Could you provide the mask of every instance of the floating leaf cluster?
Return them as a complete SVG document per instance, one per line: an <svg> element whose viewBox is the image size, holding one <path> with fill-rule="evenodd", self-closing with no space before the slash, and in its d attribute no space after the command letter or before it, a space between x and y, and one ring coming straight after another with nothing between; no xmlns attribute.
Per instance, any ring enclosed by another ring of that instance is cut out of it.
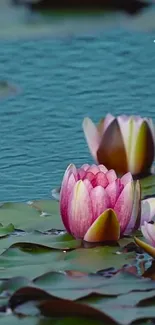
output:
<svg viewBox="0 0 155 325"><path fill-rule="evenodd" d="M152 324L155 317L155 282L151 280L155 278L155 267L151 257L135 244L132 237L124 237L111 246L101 243L93 245L75 239L65 232L59 213L59 202L49 200L24 203L1 203L0 212L0 318L1 324L24 324L45 325L54 324L58 325L79 324L97 325L104 324L131 324L136 321L140 324ZM148 179L142 181L142 188L145 196L147 192ZM136 236L141 240L141 233L137 231ZM155 179L153 175L150 181L154 184Z"/></svg>

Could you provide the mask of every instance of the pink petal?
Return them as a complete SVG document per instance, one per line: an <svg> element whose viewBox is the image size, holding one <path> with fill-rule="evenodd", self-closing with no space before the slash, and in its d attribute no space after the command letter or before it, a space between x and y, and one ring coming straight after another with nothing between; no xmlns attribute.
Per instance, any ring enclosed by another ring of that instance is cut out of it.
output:
<svg viewBox="0 0 155 325"><path fill-rule="evenodd" d="M108 171L108 170L104 165L100 164L101 165L98 165L99 170L104 173L107 173Z"/></svg>
<svg viewBox="0 0 155 325"><path fill-rule="evenodd" d="M143 235L146 239L148 242L149 243L153 246L155 246L155 225L147 223L148 222L144 222L144 224L141 228L141 230L143 234Z"/></svg>
<svg viewBox="0 0 155 325"><path fill-rule="evenodd" d="M114 211L115 211L120 224L121 232L121 234L123 234L130 220L133 207L134 193L134 191L133 182L131 182L126 185L118 198L116 203L114 207Z"/></svg>
<svg viewBox="0 0 155 325"><path fill-rule="evenodd" d="M114 170L113 169L109 170L106 174L106 178L107 177L109 183L110 183L116 180L117 178L117 176Z"/></svg>
<svg viewBox="0 0 155 325"><path fill-rule="evenodd" d="M61 186L61 189L66 186L66 185L71 174L73 174L75 178L76 181L78 178L78 172L74 164L70 164L67 168L64 174Z"/></svg>
<svg viewBox="0 0 155 325"><path fill-rule="evenodd" d="M85 170L86 172L90 166L89 164L83 164L81 167L81 169Z"/></svg>
<svg viewBox="0 0 155 325"><path fill-rule="evenodd" d="M91 182L94 180L95 176L92 172L86 172L85 179L87 179Z"/></svg>
<svg viewBox="0 0 155 325"><path fill-rule="evenodd" d="M69 225L70 231L75 238L83 238L85 234L89 228L91 226L93 217L92 214L92 206L91 201L88 190L83 181L80 180L75 184L74 189L71 193L70 195L68 207L68 215Z"/></svg>
<svg viewBox="0 0 155 325"><path fill-rule="evenodd" d="M93 164L87 169L87 172L90 172L94 174L95 175L100 171L99 167L97 165Z"/></svg>
<svg viewBox="0 0 155 325"><path fill-rule="evenodd" d="M76 165L70 164L67 168L64 174L61 186L60 197L61 198L63 191L65 191L67 186L70 175L72 175L73 174L75 178L79 177L77 175L77 170L75 166Z"/></svg>
<svg viewBox="0 0 155 325"><path fill-rule="evenodd" d="M81 180L79 179L83 180L85 178L86 172L84 169L80 168L78 170L78 180Z"/></svg>
<svg viewBox="0 0 155 325"><path fill-rule="evenodd" d="M112 122L115 118L114 116L109 113L109 114L106 115L104 121L103 128L104 126L104 133L108 127Z"/></svg>
<svg viewBox="0 0 155 325"><path fill-rule="evenodd" d="M137 181L136 182L134 185L134 198L133 207L130 220L125 231L125 234L130 234L133 230L137 230L139 228L141 220L141 190L140 183L141 182Z"/></svg>
<svg viewBox="0 0 155 325"><path fill-rule="evenodd" d="M90 193L90 192L93 188L92 184L91 183L88 179L84 179L83 182L87 188L88 192Z"/></svg>
<svg viewBox="0 0 155 325"><path fill-rule="evenodd" d="M75 172L75 167L74 165L70 165L67 169L64 175L64 176L61 187L60 196L60 215L61 213L62 220L67 231L70 232L69 224L68 219L68 203L70 194L73 189L76 182L75 178L74 174L77 174ZM72 172L74 172L73 174Z"/></svg>
<svg viewBox="0 0 155 325"><path fill-rule="evenodd" d="M144 223L144 221L148 222L152 220L155 215L155 198L147 198L149 199L142 200L141 203L141 225L145 224Z"/></svg>
<svg viewBox="0 0 155 325"><path fill-rule="evenodd" d="M109 184L108 180L106 176L103 172L98 172L95 176L93 180L92 179L92 183L93 187L95 187L99 185L100 185L105 188Z"/></svg>
<svg viewBox="0 0 155 325"><path fill-rule="evenodd" d="M102 186L97 186L91 190L90 195L92 203L93 217L93 223L97 217L98 218L101 213L104 212L108 207L109 209L109 198L105 190Z"/></svg>
<svg viewBox="0 0 155 325"><path fill-rule="evenodd" d="M91 153L95 160L97 161L97 151L99 147L100 143L101 140L100 135L95 125L91 120L90 118L85 118L83 122L83 128L86 140Z"/></svg>
<svg viewBox="0 0 155 325"><path fill-rule="evenodd" d="M121 182L124 186L128 183L134 180L133 179L133 178L131 173L129 172L127 173L121 177Z"/></svg>
<svg viewBox="0 0 155 325"><path fill-rule="evenodd" d="M113 182L112 182L106 187L106 191L109 197L110 203L110 207L112 208L114 207L117 200L124 187L121 183L119 179L118 179Z"/></svg>

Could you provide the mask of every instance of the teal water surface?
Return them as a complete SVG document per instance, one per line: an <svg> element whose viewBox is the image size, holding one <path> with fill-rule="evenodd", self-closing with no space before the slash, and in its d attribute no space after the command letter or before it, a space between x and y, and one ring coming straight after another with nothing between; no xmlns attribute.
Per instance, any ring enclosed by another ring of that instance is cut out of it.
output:
<svg viewBox="0 0 155 325"><path fill-rule="evenodd" d="M10 81L21 88L21 92L17 95L0 101L0 176L0 201L19 200L23 201L40 198L49 198L51 189L59 185L65 169L70 162L80 165L87 162L92 162L83 134L81 124L84 117L89 115L95 122L108 112L115 114L139 114L155 118L155 46L153 33L134 33L119 29L120 30L107 30L98 37L71 37L55 39L20 40L0 41L0 79Z"/></svg>

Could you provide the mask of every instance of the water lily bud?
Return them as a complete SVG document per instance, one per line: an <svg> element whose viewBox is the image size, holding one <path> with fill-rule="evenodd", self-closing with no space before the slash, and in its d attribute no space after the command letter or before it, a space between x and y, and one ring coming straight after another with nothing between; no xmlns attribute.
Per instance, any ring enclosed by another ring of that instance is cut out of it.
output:
<svg viewBox="0 0 155 325"><path fill-rule="evenodd" d="M64 175L61 187L60 196L60 213L66 230L76 238L83 239L89 242L112 241L116 241L125 234L131 234L133 230L138 229L140 225L144 224L145 220L150 220L155 213L155 200L149 199L141 202L141 194L139 181L134 182L131 173L127 173L123 177L118 178L114 170L109 170L103 165L91 165L85 164L80 168L76 168L75 165L69 165Z"/></svg>
<svg viewBox="0 0 155 325"><path fill-rule="evenodd" d="M105 118L101 121L97 127L95 125L89 118L85 118L83 122L83 127L85 135L88 145L93 157L99 164L103 164L109 169L114 169L117 173L122 175L127 172L131 172L132 175L136 175L145 174L149 173L154 159L155 149L155 132L153 123L152 119L146 118L142 118L139 116L128 116L124 115L116 117L112 116L111 114L107 114Z"/></svg>

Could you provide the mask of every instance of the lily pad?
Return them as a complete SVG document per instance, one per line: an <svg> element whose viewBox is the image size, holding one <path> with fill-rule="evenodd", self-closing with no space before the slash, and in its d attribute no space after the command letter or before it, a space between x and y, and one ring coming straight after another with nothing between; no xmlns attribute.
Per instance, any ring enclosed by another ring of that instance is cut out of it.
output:
<svg viewBox="0 0 155 325"><path fill-rule="evenodd" d="M129 303L127 306L127 298L123 294L117 298L109 298L109 300L106 300L101 297L96 297L91 303L86 300L77 302L70 301L65 299L60 299L51 297L42 290L36 288L30 287L26 287L18 290L13 294L9 302L11 308L16 314L25 315L30 315L36 313L38 308L40 312L43 316L54 318L65 317L69 315L78 316L76 317L82 316L87 317L87 324L89 324L89 319L100 320L107 324L116 324L129 325L132 321L141 320L149 320L150 318L155 319L155 314L154 307L152 306L143 307L139 306L139 301L144 298L144 296L148 297L152 294L147 292L148 293L141 292L141 298L139 292L135 292L129 295ZM123 296L125 301L123 304ZM133 302L131 301L134 296ZM135 298L137 294L138 298Z"/></svg>
<svg viewBox="0 0 155 325"><path fill-rule="evenodd" d="M59 212L59 206L57 202L53 200L54 201L50 200L45 203L44 201L42 209L39 205L39 202L32 202L32 204L20 203L4 203L0 208L0 221L3 225L7 225L9 223L13 223L15 228L24 230L28 231L37 230L45 231L50 229L52 228L57 229L64 230L64 226L61 220ZM46 212L46 208L47 206L47 210Z"/></svg>
<svg viewBox="0 0 155 325"><path fill-rule="evenodd" d="M56 298L56 299L51 298L43 291L39 289L29 287L25 287L25 288L17 290L10 299L9 304L11 308L16 314L25 315L30 315L37 311L35 307L37 307L41 314L46 317L56 317L75 316L80 317L78 316L88 317L88 319L96 319L105 321L109 323L115 324L115 322L102 311L96 309L91 306L84 304L82 304L64 299L60 299ZM28 303L28 309L26 306Z"/></svg>
<svg viewBox="0 0 155 325"><path fill-rule="evenodd" d="M23 236L14 236L7 238L0 239L1 250L2 248L5 250L11 246L16 244L16 247L29 247L29 250L32 251L36 248L42 246L45 248L57 249L64 250L68 250L80 247L81 245L81 240L75 240L72 236L68 234L58 235L47 235L37 232L35 233L27 234Z"/></svg>
<svg viewBox="0 0 155 325"><path fill-rule="evenodd" d="M41 201L32 201L28 203L5 203L0 206L0 221L3 225L0 226L0 311L6 312L10 313L8 307L12 306L12 312L16 315L12 319L12 323L18 324L18 320L17 315L25 317L21 319L21 325L25 318L25 325L27 320L34 325L66 324L74 320L75 324L81 319L83 324L91 324L100 325L101 321L107 325L113 324L128 325L132 320L136 320L144 318L148 319L149 311L154 318L152 307L155 294L155 282L149 279L140 277L135 275L137 271L137 250L132 238L128 237L122 239L116 244L112 246L99 243L98 246L94 243L90 244L76 240L70 235L64 232L64 229L59 212L59 206L58 202L50 200L45 200ZM6 325L11 321L11 316L6 314ZM127 318L124 320L123 308L127 309ZM142 311L142 305L146 303L147 309ZM125 271L127 267L132 273L134 268L134 274ZM41 318L47 315L49 319ZM134 311L131 316L131 307ZM141 233L137 234L141 239ZM88 320L84 320L83 315ZM51 323L47 323L50 318ZM13 301L13 305L9 304Z"/></svg>
<svg viewBox="0 0 155 325"><path fill-rule="evenodd" d="M13 224L12 223L6 226L2 226L4 225L0 224L0 238L4 237L14 232L15 229Z"/></svg>
<svg viewBox="0 0 155 325"><path fill-rule="evenodd" d="M40 253L35 251L29 247L29 252L23 252L25 251L18 248L11 248L7 250L4 254L0 256L0 278L3 279L22 276L26 277L30 280L38 276L40 276L44 273L53 270L57 269L57 262L62 261L64 258L64 253L60 251L51 251L53 250L47 251L47 249L43 250L42 249Z"/></svg>
<svg viewBox="0 0 155 325"><path fill-rule="evenodd" d="M90 249L84 249L80 248L73 251L69 252L65 255L65 260L66 270L76 270L90 273L91 272L95 272L111 267L120 268L125 264L131 263L135 260L135 256L136 256L134 252L130 253L122 253L120 252L118 247L114 247L102 246L101 247L97 247Z"/></svg>
<svg viewBox="0 0 155 325"><path fill-rule="evenodd" d="M50 272L42 275L38 278L34 279L33 283L41 288L45 290L49 293L57 297L66 299L75 300L86 296L84 299L85 303L87 300L87 296L90 296L93 294L97 295L98 294L101 300L101 295L105 296L104 297L104 303L106 295L111 297L121 295L129 292L133 290L143 291L152 289L151 294L145 294L137 296L131 295L131 300L131 305L136 304L141 300L151 297L155 297L155 283L152 287L152 282L141 278L127 272L121 272L115 275L109 279L105 279L101 276L95 275L88 275L78 276L72 277L67 274L63 273ZM133 296L133 302L132 300ZM122 302L123 305L123 299Z"/></svg>
<svg viewBox="0 0 155 325"><path fill-rule="evenodd" d="M16 315L10 314L6 316L7 315L4 314L0 315L0 320L1 324L5 325L51 325L47 323L44 323L44 321L42 321L42 324L41 324L39 319L36 317L29 317L23 318L19 317Z"/></svg>
<svg viewBox="0 0 155 325"><path fill-rule="evenodd" d="M26 286L30 284L30 280L26 278L22 277L13 277L7 281L3 281L0 286L0 293L4 295L4 294L8 296L9 295L10 295L20 288L24 286Z"/></svg>

